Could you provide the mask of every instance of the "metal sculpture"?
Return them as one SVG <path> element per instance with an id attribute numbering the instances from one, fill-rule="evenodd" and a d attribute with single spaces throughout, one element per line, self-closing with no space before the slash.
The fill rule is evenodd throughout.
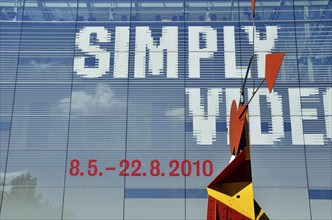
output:
<path id="1" fill-rule="evenodd" d="M 230 109 L 229 132 L 231 161 L 225 169 L 207 186 L 208 196 L 208 201 L 207 220 L 267 220 L 269 219 L 263 210 L 254 199 L 253 187 L 251 170 L 250 149 L 248 118 L 247 110 L 251 101 L 265 80 L 270 93 L 271 93 L 284 57 L 284 52 L 279 53 L 271 54 L 266 55 L 266 62 L 265 77 L 246 104 L 244 101 L 244 91 L 254 54 L 251 58 L 247 70 L 244 82 L 242 86 L 239 106 L 234 99 Z M 255 7 L 255 1 L 252 0 L 252 15 L 254 19 Z"/>

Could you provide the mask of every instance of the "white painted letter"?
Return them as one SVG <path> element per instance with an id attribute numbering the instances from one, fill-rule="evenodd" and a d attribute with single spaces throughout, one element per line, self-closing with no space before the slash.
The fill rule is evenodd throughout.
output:
<path id="1" fill-rule="evenodd" d="M 203 26 L 190 26 L 189 29 L 189 78 L 200 78 L 200 59 L 205 58 L 212 58 L 214 54 L 217 50 L 217 31 L 211 27 Z M 203 39 L 205 39 L 205 44 L 204 48 L 200 48 L 200 33 Z"/>
<path id="2" fill-rule="evenodd" d="M 225 69 L 225 78 L 239 78 L 244 77 L 244 76 L 246 72 L 246 66 L 242 66 L 238 67 L 236 66 L 235 37 L 234 30 L 234 26 L 224 26 L 223 30 L 224 36 L 224 49 Z M 251 73 L 249 71 L 248 77 L 250 78 L 251 77 Z"/>
<path id="3" fill-rule="evenodd" d="M 289 91 L 290 114 L 291 118 L 292 136 L 293 145 L 301 145 L 305 144 L 310 145 L 323 145 L 324 143 L 323 134 L 304 134 L 303 129 L 303 120 L 317 120 L 317 108 L 301 108 L 301 104 L 306 102 L 310 102 L 319 103 L 319 99 L 314 97 L 310 97 L 311 95 L 315 95 L 319 93 L 318 88 L 290 88 Z M 304 97 L 308 97 L 306 101 Z M 304 100 L 301 99 L 304 98 Z"/>
<path id="4" fill-rule="evenodd" d="M 116 27 L 115 40 L 114 62 L 114 68 L 113 77 L 116 78 L 127 78 L 128 76 L 128 64 L 129 44 L 129 27 Z"/>
<path id="5" fill-rule="evenodd" d="M 332 103 L 332 88 L 328 88 L 327 87 L 326 92 L 323 93 L 324 106 L 326 126 L 326 132 L 327 138 L 332 138 Z"/>
<path id="6" fill-rule="evenodd" d="M 250 136 L 251 144 L 256 145 L 273 145 L 275 141 L 280 141 L 280 139 L 284 137 L 284 130 L 283 117 L 282 97 L 276 92 L 269 93 L 267 88 L 261 88 L 253 99 L 251 104 L 249 108 L 249 113 L 250 117 L 249 121 L 250 125 Z M 268 105 L 270 105 L 271 109 L 272 123 L 271 131 L 268 133 L 262 133 L 261 128 L 260 98 L 259 97 L 263 95 L 266 96 Z"/>
<path id="7" fill-rule="evenodd" d="M 75 45 L 89 56 L 94 56 L 96 60 L 95 67 L 85 67 L 86 56 L 75 57 L 74 62 L 74 72 L 83 77 L 88 78 L 96 78 L 105 75 L 108 70 L 109 72 L 110 58 L 110 53 L 105 50 L 100 48 L 99 46 L 95 46 L 91 44 L 90 39 L 91 34 L 96 34 L 96 39 L 100 42 L 110 42 L 111 35 L 106 28 L 102 27 L 85 27 L 79 31 L 76 35 L 76 40 Z"/>
<path id="8" fill-rule="evenodd" d="M 257 63 L 258 71 L 258 77 L 263 78 L 265 77 L 265 60 L 266 54 L 272 53 L 271 52 L 273 48 L 274 50 L 275 44 L 275 40 L 277 39 L 278 31 L 276 26 L 266 26 L 266 39 L 260 39 L 260 33 L 256 31 L 256 26 L 255 29 L 255 38 L 254 40 L 253 31 L 253 27 L 251 26 L 247 26 L 243 29 L 247 32 L 249 39 L 249 43 L 253 45 L 253 41 L 255 41 L 255 52 L 258 56 L 258 65 Z"/>
<path id="9" fill-rule="evenodd" d="M 149 51 L 149 68 L 151 75 L 161 75 L 162 73 L 164 61 L 164 54 L 167 53 L 167 78 L 178 78 L 178 27 L 162 27 L 162 35 L 160 39 L 160 43 L 158 45 L 153 39 L 149 27 L 137 27 L 136 30 L 135 58 L 135 78 L 145 78 L 146 71 L 146 52 Z"/>
<path id="10" fill-rule="evenodd" d="M 193 134 L 197 141 L 197 144 L 202 145 L 212 145 L 216 138 L 216 120 L 219 115 L 219 106 L 220 96 L 222 92 L 222 89 L 218 89 L 214 88 L 208 90 L 207 99 L 207 113 L 205 114 L 204 110 L 204 106 L 201 105 L 201 101 L 202 99 L 200 93 L 200 88 L 186 88 L 186 92 L 189 96 L 189 113 L 193 118 Z"/>

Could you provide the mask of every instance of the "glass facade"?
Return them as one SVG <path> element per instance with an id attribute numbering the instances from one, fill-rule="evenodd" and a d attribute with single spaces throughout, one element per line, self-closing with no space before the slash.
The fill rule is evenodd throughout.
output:
<path id="1" fill-rule="evenodd" d="M 246 89 L 246 101 L 264 76 L 266 54 L 285 51 L 285 57 L 273 92 L 269 94 L 265 85 L 254 98 L 249 108 L 252 172 L 256 200 L 272 220 L 332 219 L 332 0 L 257 0 L 254 28 L 249 0 L 184 0 L 1 0 L 0 5 L 0 220 L 47 219 L 179 219 L 206 219 L 207 195 L 205 187 L 229 163 L 228 118 L 231 101 L 239 98 L 239 92 L 251 54 L 256 54 Z"/>

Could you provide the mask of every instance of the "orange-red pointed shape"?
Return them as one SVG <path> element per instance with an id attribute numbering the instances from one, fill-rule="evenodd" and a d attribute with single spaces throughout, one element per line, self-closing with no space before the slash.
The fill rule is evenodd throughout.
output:
<path id="1" fill-rule="evenodd" d="M 231 106 L 230 117 L 229 131 L 230 147 L 230 153 L 236 156 L 238 152 L 240 142 L 242 133 L 244 126 L 246 114 L 243 114 L 241 118 L 239 118 L 240 115 L 245 108 L 247 106 L 243 105 L 238 107 L 240 108 L 238 108 L 235 100 L 234 99 Z"/>
<path id="2" fill-rule="evenodd" d="M 256 1 L 255 0 L 251 0 L 252 16 L 253 17 L 255 17 L 255 5 Z"/>
<path id="3" fill-rule="evenodd" d="M 273 88 L 279 71 L 284 57 L 285 52 L 281 52 L 279 53 L 271 54 L 267 54 L 266 57 L 265 77 L 266 82 L 270 93 L 271 93 Z"/>

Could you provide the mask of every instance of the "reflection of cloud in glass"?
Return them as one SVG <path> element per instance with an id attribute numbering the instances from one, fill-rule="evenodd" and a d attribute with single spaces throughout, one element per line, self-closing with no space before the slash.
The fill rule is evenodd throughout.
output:
<path id="1" fill-rule="evenodd" d="M 6 181 L 10 182 L 13 179 L 17 177 L 27 173 L 26 171 L 18 171 L 16 172 L 7 172 L 6 175 Z M 4 172 L 0 172 L 0 179 L 1 181 L 4 177 Z"/>
<path id="2" fill-rule="evenodd" d="M 8 191 L 12 188 L 7 184 L 9 183 L 14 179 L 19 176 L 26 174 L 28 172 L 22 171 L 18 171 L 16 172 L 7 172 L 6 175 L 6 185 L 8 185 L 4 187 L 5 192 L 6 191 Z M 4 183 L 3 182 L 4 176 L 4 172 L 0 172 L 0 184 Z"/>
<path id="3" fill-rule="evenodd" d="M 42 69 L 48 69 L 48 68 L 57 66 L 60 64 L 57 62 L 52 61 L 48 62 L 41 62 L 43 61 L 39 62 L 34 60 L 32 60 L 29 62 L 29 66 L 31 66 L 35 68 Z"/>
<path id="4" fill-rule="evenodd" d="M 126 104 L 118 98 L 116 98 L 114 92 L 110 89 L 108 85 L 104 84 L 99 84 L 96 88 L 95 94 L 90 94 L 84 91 L 74 91 L 72 94 L 71 113 L 81 115 L 92 115 L 109 113 L 109 111 L 115 108 L 119 108 L 124 106 Z M 70 98 L 67 97 L 59 101 L 58 107 L 65 112 L 67 112 L 69 105 Z"/>
<path id="5" fill-rule="evenodd" d="M 183 120 L 184 118 L 184 108 L 173 108 L 175 109 L 171 109 L 167 110 L 165 115 L 169 117 L 175 117 L 175 118 Z"/>

